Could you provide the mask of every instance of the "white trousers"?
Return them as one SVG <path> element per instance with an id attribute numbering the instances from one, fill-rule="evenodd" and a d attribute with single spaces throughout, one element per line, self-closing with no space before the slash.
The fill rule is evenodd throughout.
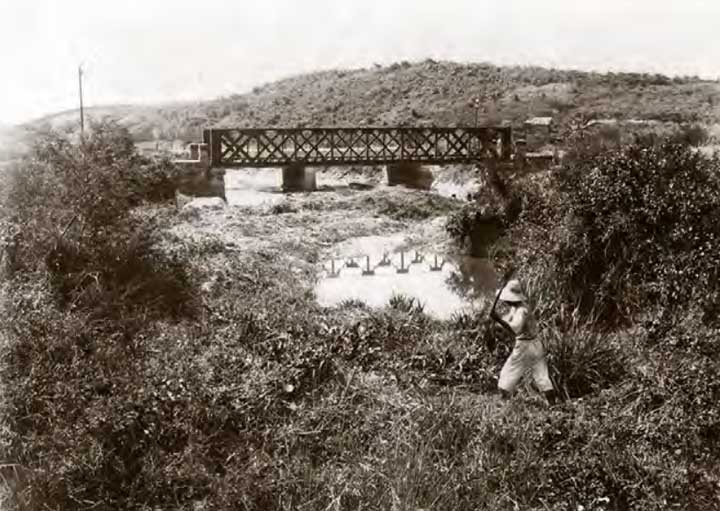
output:
<path id="1" fill-rule="evenodd" d="M 549 377 L 544 348 L 539 339 L 529 341 L 516 341 L 513 351 L 506 361 L 501 371 L 498 386 L 501 389 L 510 392 L 514 390 L 526 371 L 532 370 L 533 376 L 537 386 L 543 392 L 554 389 L 552 383 Z"/>

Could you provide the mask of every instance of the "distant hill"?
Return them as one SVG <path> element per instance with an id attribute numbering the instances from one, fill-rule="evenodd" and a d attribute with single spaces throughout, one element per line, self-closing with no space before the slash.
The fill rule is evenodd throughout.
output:
<path id="1" fill-rule="evenodd" d="M 476 111 L 469 105 L 473 97 L 483 99 L 483 109 L 479 113 L 479 124 L 508 122 L 516 126 L 531 116 L 553 115 L 558 121 L 561 130 L 580 119 L 646 119 L 682 123 L 699 123 L 711 126 L 720 123 L 720 83 L 692 78 L 670 78 L 660 75 L 633 73 L 601 73 L 548 69 L 537 67 L 500 67 L 489 64 L 465 64 L 428 60 L 414 63 L 405 62 L 365 69 L 325 71 L 299 75 L 257 87 L 250 92 L 208 101 L 179 103 L 160 106 L 120 105 L 87 109 L 87 116 L 95 118 L 112 118 L 127 126 L 137 141 L 162 140 L 198 140 L 203 128 L 212 126 L 263 127 L 381 125 L 473 125 Z M 77 111 L 68 111 L 33 121 L 31 127 L 51 126 L 56 127 L 77 122 Z"/>

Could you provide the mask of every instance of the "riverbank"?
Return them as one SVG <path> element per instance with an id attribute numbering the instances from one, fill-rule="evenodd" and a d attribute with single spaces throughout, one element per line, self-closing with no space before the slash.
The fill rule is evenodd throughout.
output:
<path id="1" fill-rule="evenodd" d="M 201 368 L 198 385 L 211 389 L 212 417 L 222 416 L 234 433 L 222 429 L 225 442 L 213 444 L 227 462 L 213 479 L 217 493 L 206 498 L 214 503 L 220 494 L 229 502 L 244 503 L 249 509 L 352 508 L 458 509 L 468 505 L 503 509 L 513 502 L 507 491 L 492 490 L 494 484 L 509 484 L 513 474 L 504 462 L 511 453 L 501 439 L 509 429 L 524 437 L 542 432 L 544 423 L 571 411 L 573 404 L 550 411 L 528 382 L 516 401 L 503 405 L 493 396 L 497 373 L 511 346 L 501 343 L 494 352 L 487 349 L 482 307 L 439 320 L 410 299 L 394 297 L 381 306 L 372 308 L 354 299 L 329 307 L 318 304 L 315 289 L 333 256 L 343 261 L 355 254 L 362 270 L 364 252 L 375 255 L 407 249 L 409 258 L 417 252 L 462 255 L 444 229 L 447 215 L 461 208 L 463 201 L 428 192 L 378 186 L 370 191 L 346 188 L 309 194 L 295 194 L 261 205 L 202 211 L 196 216 L 173 220 L 164 250 L 191 253 L 196 274 L 201 277 L 205 315 L 201 336 L 183 342 L 183 353 L 165 352 L 163 364 L 182 357 L 190 367 Z M 208 458 L 196 452 L 195 458 L 182 457 L 184 464 L 199 471 Z M 472 281 L 472 270 L 463 277 Z M 488 291 L 496 283 L 485 282 Z"/>
<path id="2" fill-rule="evenodd" d="M 500 402 L 495 395 L 498 374 L 513 345 L 488 319 L 483 298 L 497 285 L 491 267 L 465 258 L 444 227 L 461 209 L 474 219 L 473 204 L 435 193 L 384 186 L 376 181 L 353 185 L 359 176 L 339 178 L 314 193 L 279 194 L 270 180 L 245 174 L 228 192 L 229 205 L 181 209 L 168 205 L 133 208 L 126 222 L 116 222 L 117 215 L 100 216 L 90 242 L 81 229 L 47 259 L 45 236 L 19 238 L 19 246 L 38 261 L 19 256 L 5 308 L 4 330 L 13 337 L 3 349 L 7 428 L 1 432 L 8 459 L 20 466 L 20 507 L 123 509 L 387 509 L 612 510 L 669 508 L 713 509 L 720 486 L 717 416 L 717 332 L 691 316 L 668 332 L 647 322 L 616 330 L 602 329 L 564 306 L 547 272 L 558 248 L 552 206 L 554 177 L 537 184 L 540 195 L 521 205 L 519 218 L 508 222 L 505 257 L 514 255 L 540 315 L 540 338 L 548 349 L 551 375 L 566 399 L 551 409 L 528 380 L 510 402 Z M 53 209 L 28 212 L 63 234 L 66 224 L 57 222 L 70 200 L 55 200 Z M 58 187 L 51 181 L 42 191 L 54 200 L 57 190 L 78 194 L 79 187 Z M 15 206 L 46 207 L 35 193 Z M 388 288 L 420 291 L 417 296 L 386 293 Z M 106 209 L 87 207 L 86 218 L 105 215 Z M 469 308 L 455 308 L 451 293 Z M 115 207 L 124 216 L 126 202 Z"/>

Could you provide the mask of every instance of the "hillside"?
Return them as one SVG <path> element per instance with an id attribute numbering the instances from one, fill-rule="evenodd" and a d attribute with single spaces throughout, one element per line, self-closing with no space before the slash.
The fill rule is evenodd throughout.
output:
<path id="1" fill-rule="evenodd" d="M 559 120 L 561 129 L 579 118 L 653 119 L 662 121 L 703 123 L 709 126 L 720 122 L 720 83 L 693 78 L 670 78 L 659 75 L 632 73 L 601 73 L 548 69 L 537 67 L 499 67 L 489 64 L 465 64 L 427 60 L 422 62 L 376 66 L 370 69 L 324 71 L 292 77 L 254 88 L 251 92 L 209 101 L 158 106 L 116 106 L 88 109 L 88 116 L 113 118 L 129 128 L 137 141 L 153 140 L 157 137 L 166 140 L 198 140 L 202 128 L 209 126 L 268 127 L 311 126 L 383 125 L 409 124 L 414 125 L 473 125 L 475 112 L 469 104 L 473 97 L 480 97 L 485 102 L 479 113 L 479 123 L 509 122 L 517 125 L 529 116 L 552 115 Z M 77 112 L 64 112 L 32 123 L 34 127 L 75 122 Z"/>

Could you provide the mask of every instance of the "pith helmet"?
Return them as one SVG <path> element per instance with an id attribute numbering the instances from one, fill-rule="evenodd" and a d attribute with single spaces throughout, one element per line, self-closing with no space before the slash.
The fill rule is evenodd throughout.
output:
<path id="1" fill-rule="evenodd" d="M 499 291 L 500 295 L 500 300 L 507 302 L 523 302 L 528 300 L 523 292 L 522 287 L 519 280 L 513 279 L 508 281 L 504 288 Z"/>

